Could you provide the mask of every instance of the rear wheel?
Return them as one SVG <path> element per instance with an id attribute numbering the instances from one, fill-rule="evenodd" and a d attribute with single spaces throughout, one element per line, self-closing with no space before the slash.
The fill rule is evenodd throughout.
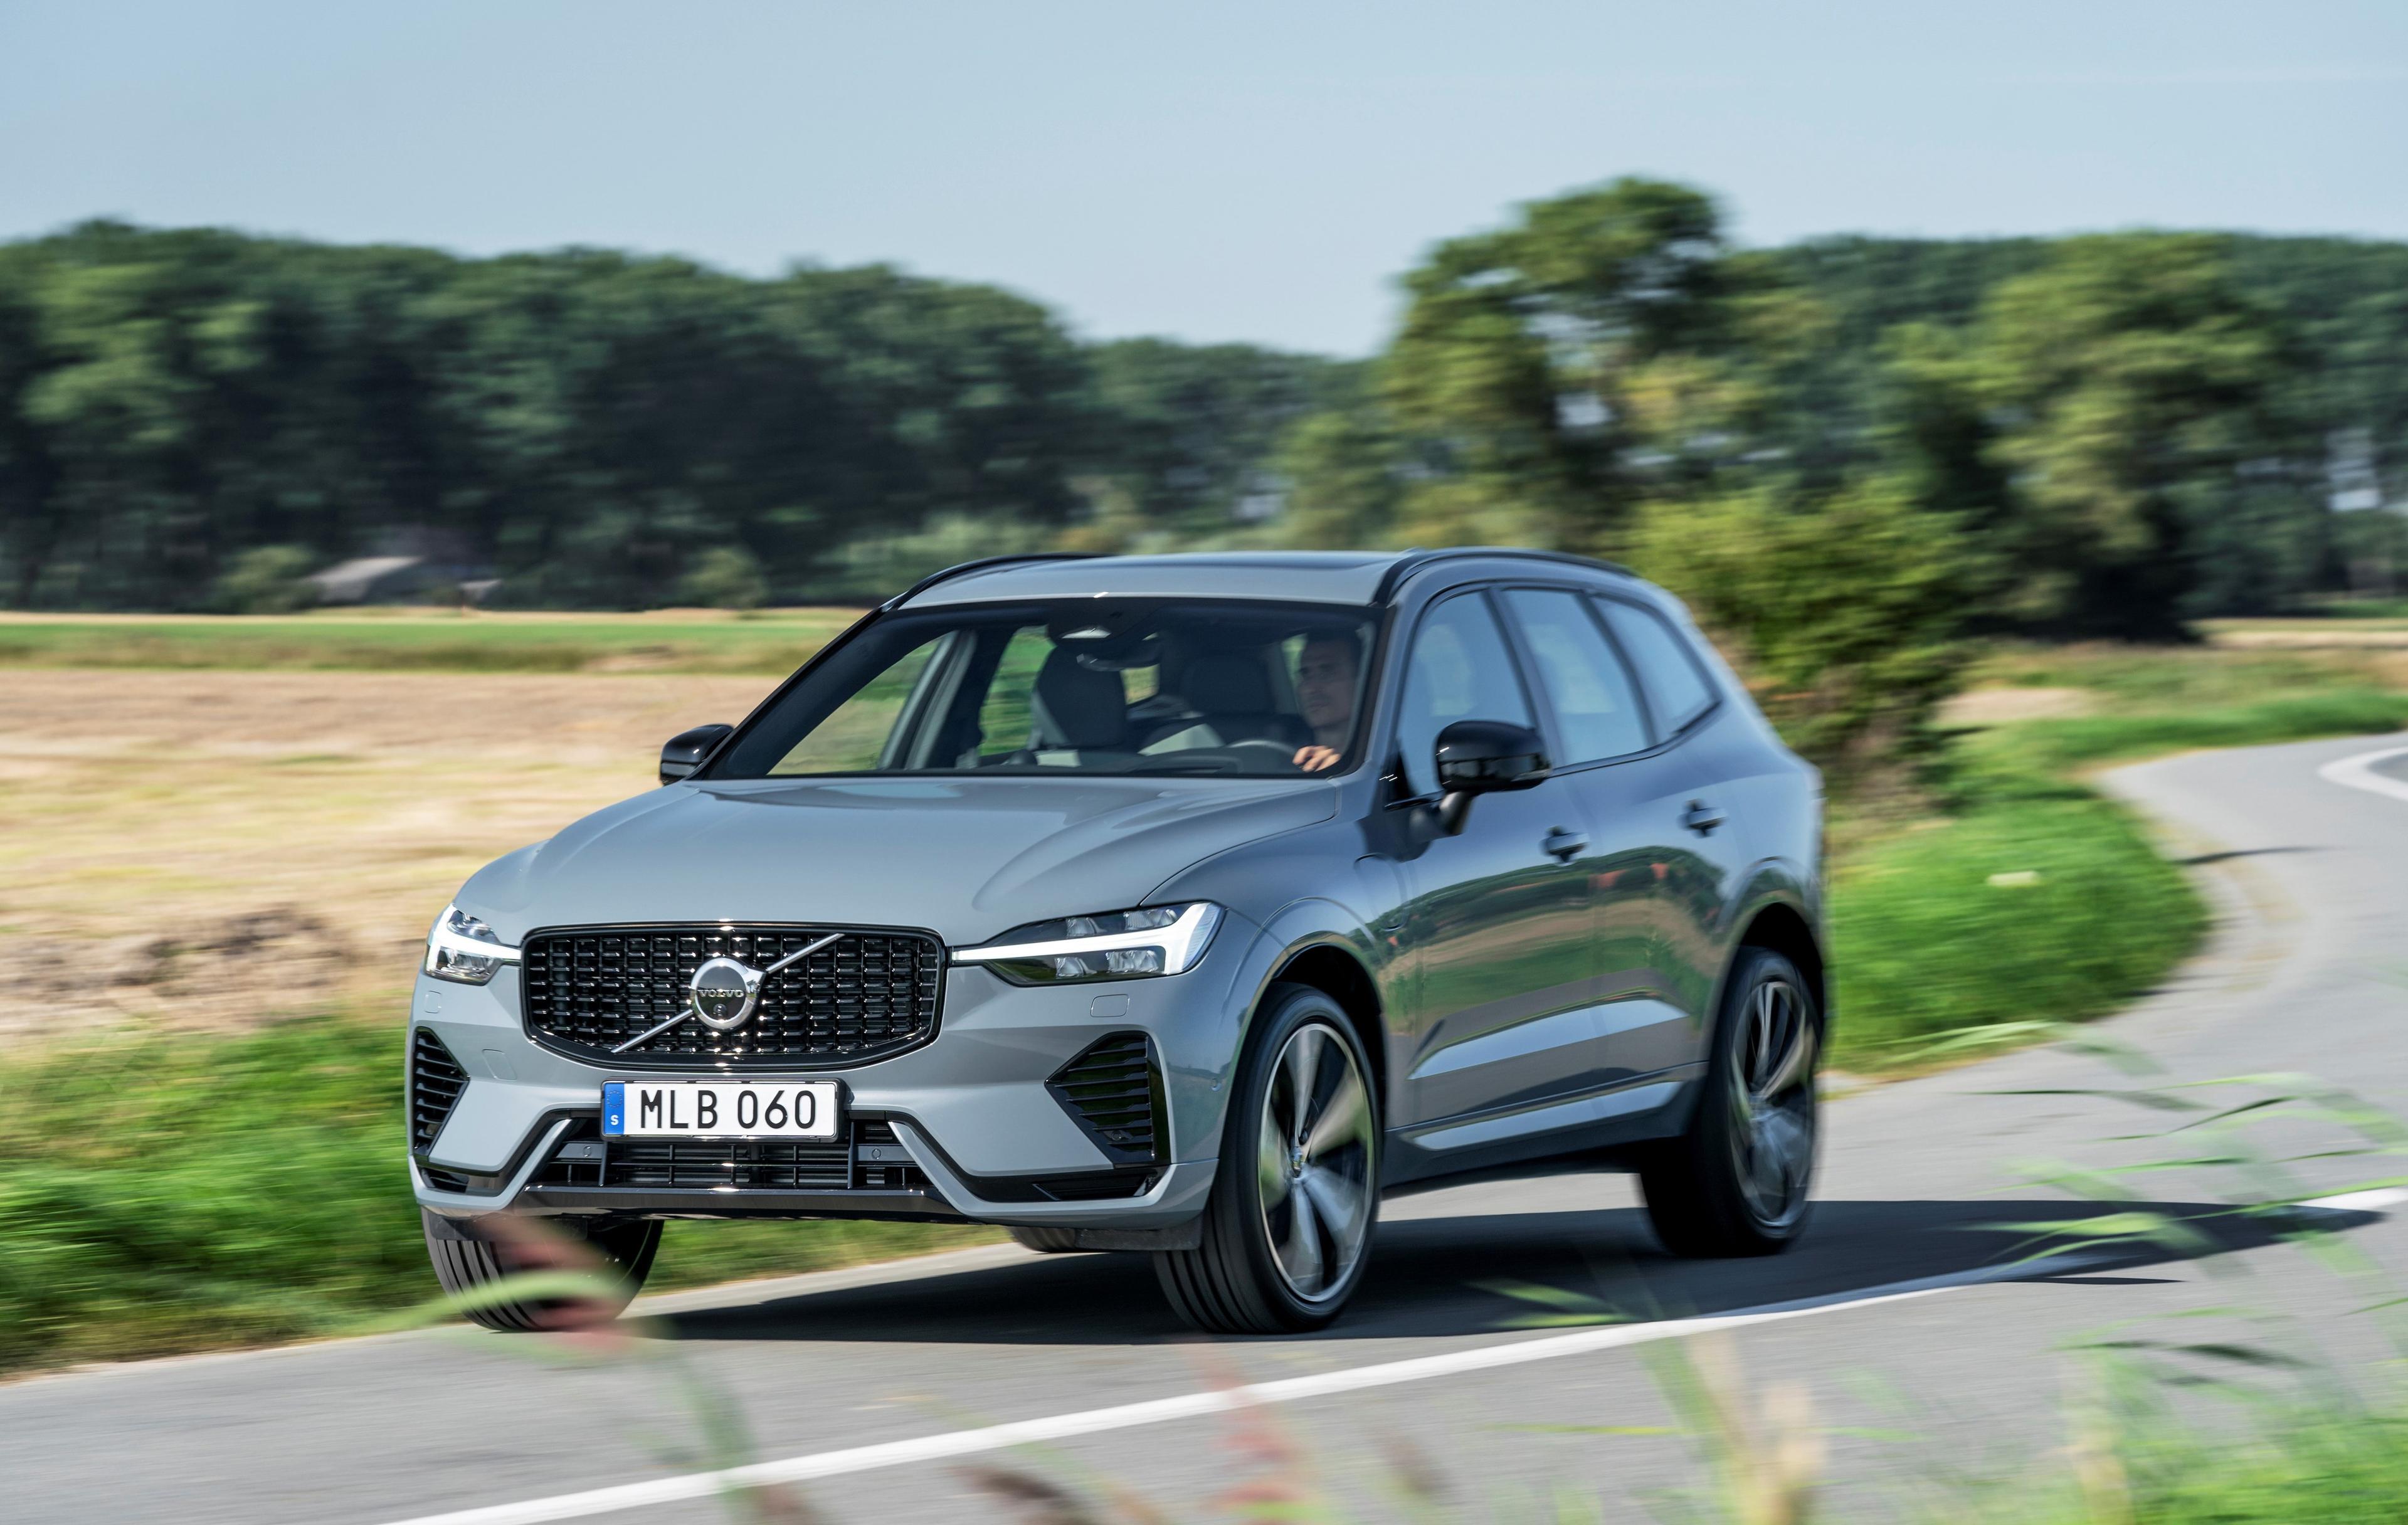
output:
<path id="1" fill-rule="evenodd" d="M 1345 1014 L 1328 995 L 1313 987 L 1282 984 L 1268 993 L 1233 1086 L 1215 1185 L 1204 1213 L 1198 1248 L 1154 1253 L 1156 1274 L 1172 1306 L 1192 1325 L 1215 1333 L 1273 1333 L 1318 1329 L 1335 1318 L 1360 1281 L 1377 1213 L 1379 1118 L 1369 1060 Z"/>
<path id="2" fill-rule="evenodd" d="M 640 1290 L 656 1253 L 664 1225 L 649 1220 L 591 1220 L 570 1217 L 520 1223 L 500 1229 L 446 1218 L 422 1209 L 423 1227 L 430 1260 L 443 1291 L 455 1295 L 481 1288 L 510 1275 L 532 1272 L 593 1270 L 591 1258 L 602 1260 L 602 1273 L 615 1280 L 616 1288 L 610 1299 L 573 1303 L 566 1300 L 506 1301 L 467 1310 L 463 1316 L 485 1328 L 507 1331 L 527 1331 L 583 1325 L 617 1316 Z"/>
<path id="3" fill-rule="evenodd" d="M 1817 1131 L 1815 1090 L 1821 1021 L 1804 980 L 1790 960 L 1768 949 L 1742 948 L 1727 986 L 1702 1096 L 1685 1133 L 1653 1146 L 1641 1158 L 1639 1176 L 1648 1216 L 1665 1248 L 1684 1257 L 1732 1257 L 1776 1253 L 1794 1242 L 1807 1222 Z"/>

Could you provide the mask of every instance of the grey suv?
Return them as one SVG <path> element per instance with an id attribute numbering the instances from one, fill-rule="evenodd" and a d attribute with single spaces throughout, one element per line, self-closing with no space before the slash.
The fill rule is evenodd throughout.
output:
<path id="1" fill-rule="evenodd" d="M 1363 1278 L 1382 1193 L 1449 1178 L 1581 1162 L 1637 1171 L 1655 1231 L 1678 1255 L 1778 1251 L 1807 1221 L 1825 994 L 1818 775 L 1784 746 L 1671 597 L 1610 564 L 1517 550 L 1002 558 L 936 575 L 868 613 L 737 724 L 687 731 L 662 753 L 662 784 L 489 865 L 437 920 L 414 991 L 409 1069 L 412 1174 L 437 1273 L 454 1290 L 488 1284 L 527 1258 L 514 1216 L 544 1216 L 640 1285 L 666 1218 L 853 1217 L 1001 1224 L 1032 1249 L 1149 1252 L 1176 1311 L 1213 1331 L 1312 1330 L 1334 1317 Z M 477 1315 L 494 1327 L 536 1327 L 545 1309 L 505 1302 Z"/>

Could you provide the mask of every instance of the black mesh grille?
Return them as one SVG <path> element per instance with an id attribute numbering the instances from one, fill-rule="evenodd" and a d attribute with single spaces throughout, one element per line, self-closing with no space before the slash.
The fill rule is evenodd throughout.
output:
<path id="1" fill-rule="evenodd" d="M 1160 1087 L 1146 1034 L 1128 1032 L 1108 1036 L 1089 1047 L 1049 1080 L 1049 1088 L 1117 1161 L 1153 1160 L 1160 1158 L 1157 1120 L 1161 1108 Z"/>
<path id="2" fill-rule="evenodd" d="M 411 1149 L 422 1153 L 429 1149 L 466 1086 L 467 1077 L 442 1043 L 428 1029 L 415 1029 L 411 1050 L 409 1098 Z"/>
<path id="3" fill-rule="evenodd" d="M 755 926 L 667 926 L 569 929 L 537 933 L 523 942 L 523 985 L 527 1029 L 539 1042 L 578 1057 L 645 1068 L 792 1068 L 863 1062 L 925 1043 L 936 1031 L 944 957 L 943 945 L 930 933 L 890 930 L 846 931 L 841 940 L 765 981 L 755 1013 L 740 1029 L 722 1033 L 690 1018 L 621 1056 L 610 1051 L 683 1010 L 694 970 L 711 957 L 728 957 L 759 970 L 842 928 Z"/>
<path id="4" fill-rule="evenodd" d="M 769 1189 L 850 1189 L 852 1183 L 852 1150 L 850 1143 L 807 1143 L 774 1141 L 618 1139 L 609 1141 L 604 1184 L 609 1187 L 722 1187 Z"/>
<path id="5" fill-rule="evenodd" d="M 858 1160 L 855 1150 L 899 1151 L 899 1143 L 888 1122 L 875 1117 L 851 1120 L 849 1139 L 832 1143 L 792 1143 L 774 1141 L 604 1139 L 595 1117 L 579 1117 L 566 1131 L 532 1184 L 539 1187 L 580 1187 L 796 1190 L 925 1191 L 928 1183 L 915 1166 L 898 1159 Z"/>

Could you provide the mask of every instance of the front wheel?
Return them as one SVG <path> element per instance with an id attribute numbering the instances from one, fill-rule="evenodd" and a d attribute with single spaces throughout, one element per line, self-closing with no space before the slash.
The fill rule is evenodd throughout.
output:
<path id="1" fill-rule="evenodd" d="M 1816 1070 L 1822 1027 L 1807 985 L 1790 960 L 1765 948 L 1742 948 L 1727 985 L 1702 1095 L 1684 1134 L 1651 1146 L 1640 1160 L 1639 1176 L 1646 1210 L 1661 1243 L 1675 1255 L 1698 1258 L 1764 1255 L 1782 1251 L 1802 1232 L 1808 1216 L 1817 1134 Z"/>
<path id="2" fill-rule="evenodd" d="M 1348 1016 L 1327 994 L 1313 987 L 1282 984 L 1271 987 L 1256 1018 L 1234 1082 L 1215 1185 L 1204 1213 L 1199 1247 L 1154 1254 L 1158 1279 L 1176 1312 L 1200 1330 L 1226 1333 L 1274 1333 L 1319 1329 L 1335 1318 L 1360 1281 L 1377 1213 L 1380 1125 L 1369 1060 Z"/>
<path id="3" fill-rule="evenodd" d="M 634 1298 L 649 1273 L 664 1228 L 658 1220 L 590 1221 L 575 1217 L 555 1219 L 543 1229 L 523 1221 L 496 1228 L 466 1224 L 421 1209 L 429 1259 L 443 1291 L 455 1295 L 474 1291 L 514 1274 L 541 1271 L 598 1271 L 615 1283 L 611 1297 L 598 1308 L 590 1301 L 573 1304 L 564 1300 L 511 1300 L 487 1303 L 463 1311 L 468 1320 L 491 1330 L 517 1332 L 580 1326 L 617 1316 Z"/>

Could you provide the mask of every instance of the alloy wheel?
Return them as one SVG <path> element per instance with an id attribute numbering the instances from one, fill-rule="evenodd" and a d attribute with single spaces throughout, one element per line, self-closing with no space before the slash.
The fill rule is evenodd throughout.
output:
<path id="1" fill-rule="evenodd" d="M 1737 1181 L 1749 1212 L 1767 1229 L 1785 1229 L 1805 1213 L 1813 1158 L 1815 1117 L 1814 1077 L 1817 1034 L 1799 990 L 1784 979 L 1763 980 L 1749 995 L 1734 1057 L 1729 1140 Z"/>
<path id="2" fill-rule="evenodd" d="M 1326 1025 L 1314 1021 L 1291 1033 L 1274 1062 L 1259 1121 L 1257 1166 L 1260 1209 L 1266 1239 L 1281 1274 L 1295 1295 L 1308 1303 L 1323 1302 L 1344 1291 L 1369 1238 L 1372 1201 L 1372 1113 L 1366 1083 L 1351 1047 Z"/>

